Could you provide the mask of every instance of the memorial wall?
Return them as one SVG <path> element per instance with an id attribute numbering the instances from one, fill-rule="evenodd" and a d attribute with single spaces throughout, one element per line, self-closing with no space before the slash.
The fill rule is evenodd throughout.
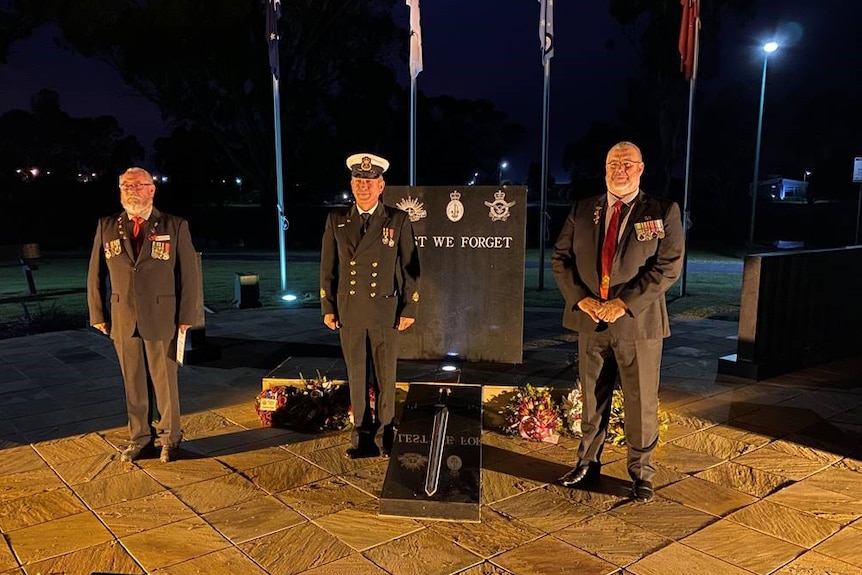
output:
<path id="1" fill-rule="evenodd" d="M 407 187 L 403 186 L 387 186 L 383 195 L 384 203 L 399 208 L 409 213 L 420 249 L 421 278 L 419 314 L 416 324 L 401 335 L 400 359 L 440 359 L 450 356 L 466 361 L 522 363 L 526 208 L 526 188 L 522 186 Z"/>

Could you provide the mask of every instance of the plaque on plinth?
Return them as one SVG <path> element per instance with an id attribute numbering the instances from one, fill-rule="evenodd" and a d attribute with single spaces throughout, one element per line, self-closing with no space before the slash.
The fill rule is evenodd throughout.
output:
<path id="1" fill-rule="evenodd" d="M 403 412 L 395 438 L 389 464 L 380 499 L 380 515 L 478 522 L 480 517 L 482 394 L 481 385 L 422 383 L 410 383 Z"/>

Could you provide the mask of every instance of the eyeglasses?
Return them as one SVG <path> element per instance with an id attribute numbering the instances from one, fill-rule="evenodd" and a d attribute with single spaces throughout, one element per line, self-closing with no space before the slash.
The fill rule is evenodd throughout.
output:
<path id="1" fill-rule="evenodd" d="M 621 162 L 615 161 L 606 163 L 606 168 L 614 172 L 621 168 L 626 172 L 635 166 L 642 164 L 644 162 L 639 162 L 625 161 Z"/>
<path id="2" fill-rule="evenodd" d="M 148 187 L 154 185 L 151 183 L 125 183 L 120 185 L 120 189 L 126 191 L 130 191 L 132 190 L 137 191 Z"/>

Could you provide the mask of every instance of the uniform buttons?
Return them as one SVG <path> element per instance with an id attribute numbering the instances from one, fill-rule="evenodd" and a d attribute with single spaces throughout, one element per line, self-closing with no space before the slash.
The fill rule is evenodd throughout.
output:
<path id="1" fill-rule="evenodd" d="M 348 263 L 352 266 L 355 266 L 356 265 L 356 261 L 351 261 Z"/>
<path id="2" fill-rule="evenodd" d="M 349 293 L 349 295 L 355 295 L 355 290 L 350 290 Z"/>
<path id="3" fill-rule="evenodd" d="M 376 268 L 378 265 L 378 263 L 376 262 L 372 262 L 371 266 Z"/>
<path id="4" fill-rule="evenodd" d="M 351 280 L 350 283 L 350 285 L 356 285 L 356 280 Z"/>
<path id="5" fill-rule="evenodd" d="M 373 282 L 369 285 L 373 288 L 376 288 L 377 287 L 377 283 L 375 282 Z"/>
<path id="6" fill-rule="evenodd" d="M 351 270 L 350 273 L 350 275 L 355 276 L 357 272 L 355 271 L 357 270 Z"/>
<path id="7" fill-rule="evenodd" d="M 371 276 L 373 277 L 377 277 L 378 273 L 376 272 L 372 272 Z"/>
<path id="8" fill-rule="evenodd" d="M 372 292 L 371 294 L 370 292 L 370 295 L 373 299 L 376 295 L 376 293 Z"/>

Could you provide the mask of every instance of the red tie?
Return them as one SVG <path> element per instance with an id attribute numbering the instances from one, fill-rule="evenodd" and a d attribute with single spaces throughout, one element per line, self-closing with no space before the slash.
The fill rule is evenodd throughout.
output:
<path id="1" fill-rule="evenodd" d="M 608 294 L 610 283 L 610 276 L 616 250 L 620 220 L 620 216 L 623 202 L 618 200 L 614 205 L 610 221 L 605 236 L 602 250 L 601 265 L 601 271 L 602 275 L 601 280 L 600 293 L 601 299 L 605 300 L 608 298 Z"/>
<path id="2" fill-rule="evenodd" d="M 133 222 L 132 237 L 132 242 L 134 254 L 134 257 L 137 258 L 142 247 L 143 241 L 143 234 L 141 228 L 141 226 L 144 220 L 141 216 L 135 216 L 131 218 Z"/>

